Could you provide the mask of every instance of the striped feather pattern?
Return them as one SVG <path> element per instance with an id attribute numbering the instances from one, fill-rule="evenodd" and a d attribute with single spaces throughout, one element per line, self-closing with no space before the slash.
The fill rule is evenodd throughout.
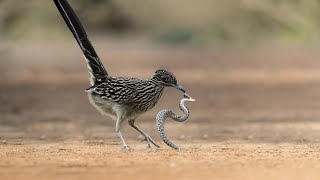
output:
<path id="1" fill-rule="evenodd" d="M 152 79 L 146 80 L 135 78 L 131 78 L 113 77 L 109 77 L 105 78 L 104 81 L 89 88 L 88 91 L 94 93 L 92 94 L 98 95 L 102 98 L 107 99 L 120 104 L 124 104 L 129 105 L 138 113 L 144 112 L 154 107 L 160 98 L 163 92 L 164 88 L 162 84 L 157 82 Z"/>

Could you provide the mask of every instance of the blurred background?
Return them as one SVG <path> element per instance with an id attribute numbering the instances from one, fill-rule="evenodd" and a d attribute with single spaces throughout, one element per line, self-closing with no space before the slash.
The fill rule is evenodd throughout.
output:
<path id="1" fill-rule="evenodd" d="M 315 0 L 271 0 L 267 1 L 251 0 L 227 0 L 223 1 L 213 0 L 91 0 L 69 0 L 84 25 L 92 42 L 110 75 L 145 78 L 149 78 L 157 69 L 165 68 L 173 72 L 181 83 L 197 101 L 189 104 L 191 115 L 189 120 L 184 123 L 168 122 L 166 128 L 168 135 L 177 142 L 199 143 L 225 141 L 269 142 L 273 143 L 286 142 L 302 143 L 307 142 L 319 142 L 320 132 L 320 82 L 320 19 L 320 2 Z M 4 143 L 26 144 L 32 142 L 63 141 L 77 141 L 87 143 L 120 143 L 114 131 L 115 122 L 106 117 L 102 117 L 89 103 L 84 90 L 89 87 L 88 75 L 85 62 L 80 50 L 52 1 L 34 0 L 0 0 L 0 140 Z M 182 95 L 173 89 L 168 88 L 159 104 L 151 111 L 140 117 L 138 121 L 139 126 L 156 139 L 155 116 L 160 109 L 169 108 L 179 112 L 178 103 Z M 139 140 L 138 134 L 126 125 L 123 134 L 131 143 Z"/>
<path id="2" fill-rule="evenodd" d="M 131 0 L 95 0 L 89 1 L 81 0 L 77 1 L 71 0 L 72 5 L 76 10 L 81 20 L 92 35 L 100 34 L 104 36 L 127 37 L 141 37 L 157 42 L 161 42 L 171 44 L 191 44 L 195 46 L 205 47 L 212 45 L 232 45 L 239 44 L 248 46 L 252 46 L 258 44 L 279 43 L 284 45 L 317 43 L 319 40 L 319 2 L 315 0 L 309 0 L 305 1 L 297 0 L 272 0 L 263 2 L 255 0 L 243 0 L 239 1 L 227 0 L 223 2 L 215 0 L 203 0 L 197 1 L 185 0 L 169 1 L 171 0 L 155 1 Z M 32 0 L 27 2 L 23 2 L 16 0 L 1 0 L 0 33 L 6 39 L 13 39 L 17 40 L 26 38 L 34 40 L 53 39 L 57 36 L 61 39 L 70 37 L 65 31 L 63 22 L 58 20 L 60 16 L 50 1 Z"/>

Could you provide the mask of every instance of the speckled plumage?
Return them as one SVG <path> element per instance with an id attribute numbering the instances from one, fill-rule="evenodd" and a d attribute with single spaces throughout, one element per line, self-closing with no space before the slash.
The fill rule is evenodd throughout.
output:
<path id="1" fill-rule="evenodd" d="M 150 109 L 153 108 L 163 93 L 164 87 L 161 83 L 159 83 L 152 78 L 148 80 L 146 80 L 135 78 L 110 77 L 106 77 L 103 81 L 91 87 L 87 91 L 93 95 L 99 96 L 105 99 L 107 99 L 120 104 L 125 104 L 129 105 L 134 108 L 136 112 L 141 113 L 145 112 Z"/>
<path id="2" fill-rule="evenodd" d="M 143 135 L 148 143 L 148 147 L 150 147 L 150 142 L 156 146 L 159 147 L 152 139 L 152 138 L 135 126 L 135 120 L 138 116 L 154 107 L 160 98 L 163 92 L 165 87 L 174 87 L 184 92 L 186 91 L 178 84 L 174 75 L 166 70 L 157 70 L 151 78 L 145 80 L 136 78 L 118 77 L 111 77 L 107 72 L 94 49 L 82 25 L 72 8 L 66 0 L 53 0 L 59 11 L 79 45 L 87 62 L 90 78 L 91 87 L 87 89 L 90 102 L 100 112 L 105 115 L 109 115 L 115 119 L 116 119 L 116 131 L 125 148 L 128 149 L 128 147 L 124 140 L 120 131 L 122 126 L 123 122 L 128 121 L 129 125 L 131 126 Z"/>
<path id="3" fill-rule="evenodd" d="M 139 79 L 135 78 L 107 77 L 104 81 L 97 84 L 88 89 L 87 91 L 92 104 L 97 108 L 104 114 L 108 114 L 114 116 L 121 113 L 118 111 L 125 111 L 121 112 L 122 116 L 126 119 L 135 118 L 140 114 L 145 112 L 154 107 L 160 98 L 164 90 L 164 86 L 158 83 L 152 79 L 146 80 Z M 121 106 L 121 109 L 117 108 L 111 108 L 114 106 Z"/>

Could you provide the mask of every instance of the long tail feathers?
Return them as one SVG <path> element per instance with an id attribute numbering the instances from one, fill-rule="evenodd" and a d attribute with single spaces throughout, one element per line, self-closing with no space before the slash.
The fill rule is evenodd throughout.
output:
<path id="1" fill-rule="evenodd" d="M 86 60 L 88 64 L 89 72 L 91 76 L 90 80 L 92 85 L 99 81 L 105 77 L 109 75 L 108 74 L 100 60 L 92 45 L 84 28 L 70 5 L 67 1 L 68 0 L 54 0 L 54 2 L 63 18 L 68 26 L 70 30 L 73 34 L 81 49 L 82 50 Z"/>

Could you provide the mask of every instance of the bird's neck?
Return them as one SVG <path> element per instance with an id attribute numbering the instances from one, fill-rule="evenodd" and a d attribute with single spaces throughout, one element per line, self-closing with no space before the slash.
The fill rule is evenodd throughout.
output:
<path id="1" fill-rule="evenodd" d="M 155 86 L 164 87 L 163 83 L 162 83 L 153 77 L 147 81 L 149 82 L 148 83 L 155 85 Z"/>
<path id="2" fill-rule="evenodd" d="M 161 96 L 165 87 L 163 84 L 164 83 L 162 83 L 151 78 L 151 79 L 148 80 L 148 82 L 152 87 L 153 85 L 156 94 L 160 94 L 158 95 Z"/>

